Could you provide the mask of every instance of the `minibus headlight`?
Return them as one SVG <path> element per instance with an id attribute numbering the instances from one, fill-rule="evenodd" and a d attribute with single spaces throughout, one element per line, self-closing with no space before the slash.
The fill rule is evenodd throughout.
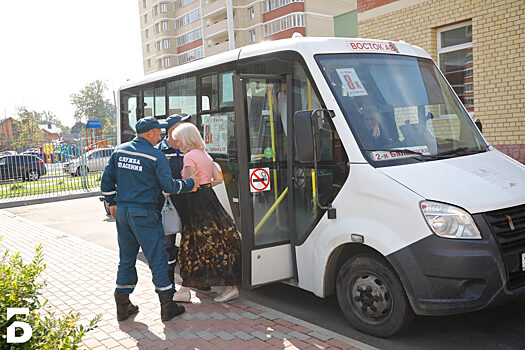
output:
<path id="1" fill-rule="evenodd" d="M 421 210 L 427 222 L 434 233 L 441 237 L 459 239 L 482 239 L 481 235 L 472 218 L 466 211 L 457 207 L 437 202 L 427 201 L 423 201 L 421 204 Z"/>

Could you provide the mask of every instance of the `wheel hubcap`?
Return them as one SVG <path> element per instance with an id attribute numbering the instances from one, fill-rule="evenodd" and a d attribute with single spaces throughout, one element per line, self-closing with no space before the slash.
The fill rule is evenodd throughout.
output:
<path id="1" fill-rule="evenodd" d="M 351 299 L 356 311 L 363 320 L 374 323 L 379 322 L 388 317 L 392 310 L 392 302 L 391 293 L 387 285 L 377 276 L 370 274 L 364 274 L 355 279 L 355 281 L 351 290 Z"/>

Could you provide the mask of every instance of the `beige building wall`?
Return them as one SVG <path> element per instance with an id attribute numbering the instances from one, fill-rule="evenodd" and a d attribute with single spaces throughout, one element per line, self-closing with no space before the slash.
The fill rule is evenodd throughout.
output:
<path id="1" fill-rule="evenodd" d="M 401 0 L 379 7 L 358 14 L 359 37 L 392 40 L 402 40 L 424 48 L 437 62 L 437 29 L 463 21 L 472 21 L 473 68 L 474 72 L 474 95 L 475 117 L 480 119 L 483 124 L 483 132 L 488 142 L 520 161 L 525 162 L 525 4 L 523 0 L 490 1 L 478 0 L 467 1 L 461 0 Z"/>
<path id="2" fill-rule="evenodd" d="M 333 17 L 329 17 L 316 15 L 307 14 L 305 15 L 306 29 L 306 36 L 319 37 L 329 37 L 334 36 L 334 22 Z"/>

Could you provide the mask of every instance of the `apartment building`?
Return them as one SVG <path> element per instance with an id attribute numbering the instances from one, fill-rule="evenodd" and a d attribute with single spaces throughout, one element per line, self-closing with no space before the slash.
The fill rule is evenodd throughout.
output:
<path id="1" fill-rule="evenodd" d="M 356 0 L 330 0 L 326 1 L 310 0 L 138 0 L 142 41 L 144 74 L 148 74 L 232 49 L 262 41 L 290 38 L 296 31 L 304 36 L 334 36 L 334 18 L 356 9 Z"/>
<path id="2" fill-rule="evenodd" d="M 423 48 L 431 55 L 471 115 L 483 122 L 483 133 L 489 143 L 510 156 L 525 164 L 525 87 L 523 82 L 525 75 L 525 1 L 519 0 L 485 1 L 481 0 L 357 0 L 358 33 L 360 37 L 405 41 Z"/>

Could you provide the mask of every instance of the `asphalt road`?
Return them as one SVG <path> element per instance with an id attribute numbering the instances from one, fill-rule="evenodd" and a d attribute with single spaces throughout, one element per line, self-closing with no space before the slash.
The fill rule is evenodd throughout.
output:
<path id="1" fill-rule="evenodd" d="M 417 317 L 407 332 L 394 338 L 384 339 L 368 336 L 352 329 L 347 323 L 343 315 L 339 310 L 336 298 L 332 296 L 325 299 L 318 298 L 311 293 L 283 284 L 273 284 L 249 291 L 242 291 L 242 297 L 320 326 L 378 348 L 389 349 L 525 349 L 525 299 L 498 307 L 462 315 L 434 317 Z M 6 209 L 13 213 L 110 249 L 117 250 L 115 221 L 106 215 L 102 205 L 97 197 L 92 197 Z"/>

